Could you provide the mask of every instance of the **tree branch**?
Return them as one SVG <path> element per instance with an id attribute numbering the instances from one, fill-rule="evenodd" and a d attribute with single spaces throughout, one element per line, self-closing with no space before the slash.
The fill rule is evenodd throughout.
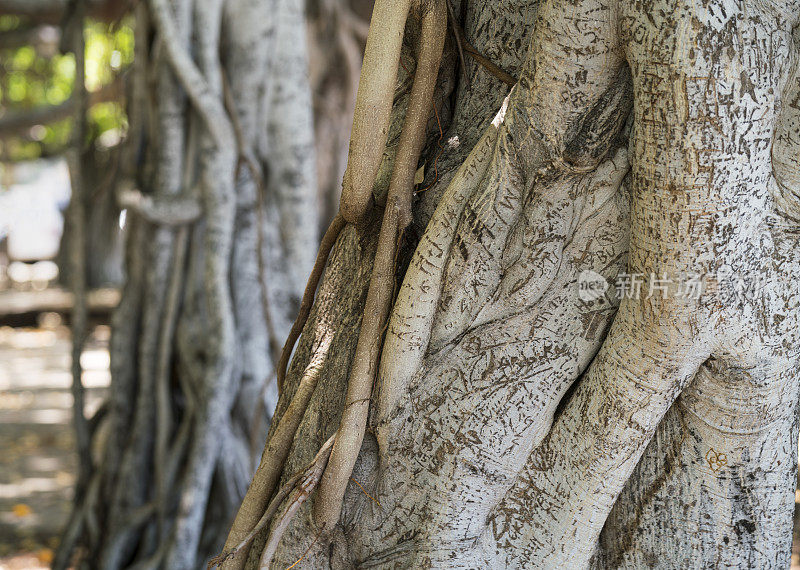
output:
<path id="1" fill-rule="evenodd" d="M 158 225 L 177 226 L 189 224 L 199 219 L 202 214 L 202 207 L 196 198 L 179 196 L 166 198 L 162 197 L 158 198 L 151 195 L 146 195 L 133 188 L 125 188 L 120 191 L 117 200 L 120 207 L 130 209 L 151 223 Z"/>

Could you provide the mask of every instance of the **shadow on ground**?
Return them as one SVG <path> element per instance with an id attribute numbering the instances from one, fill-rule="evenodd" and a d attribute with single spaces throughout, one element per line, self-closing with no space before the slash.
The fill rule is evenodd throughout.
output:
<path id="1" fill-rule="evenodd" d="M 47 328 L 0 328 L 0 458 L 0 570 L 32 569 L 48 567 L 61 530 L 69 514 L 76 464 L 71 418 L 70 338 L 68 330 L 60 325 Z M 107 344 L 109 336 L 108 327 L 99 326 L 92 331 L 81 359 L 84 369 L 83 380 L 87 390 L 87 414 L 96 410 L 105 394 L 109 381 Z"/>

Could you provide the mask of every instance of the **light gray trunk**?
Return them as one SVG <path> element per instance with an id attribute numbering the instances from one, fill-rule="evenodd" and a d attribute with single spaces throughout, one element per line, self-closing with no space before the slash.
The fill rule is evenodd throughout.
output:
<path id="1" fill-rule="evenodd" d="M 796 465 L 800 293 L 797 236 L 800 178 L 797 174 L 797 50 L 791 36 L 799 8 L 788 1 L 749 6 L 724 0 L 707 4 L 578 0 L 473 2 L 455 6 L 471 43 L 520 80 L 511 93 L 468 59 L 469 89 L 458 71 L 452 44 L 447 49 L 435 103 L 445 124 L 441 157 L 435 118 L 429 122 L 423 191 L 415 205 L 415 226 L 398 261 L 397 292 L 371 400 L 370 421 L 337 527 L 322 534 L 312 519 L 313 494 L 290 525 L 268 567 L 401 568 L 786 567 L 789 561 Z M 323 361 L 317 386 L 296 436 L 280 484 L 303 469 L 338 428 L 379 226 L 380 207 L 360 228 L 348 225 L 338 240 L 293 361 L 275 418 L 282 417 L 309 363 Z M 411 12 L 387 148 L 373 193 L 381 205 L 414 61 L 419 21 Z M 714 278 L 699 298 L 677 296 L 677 281 L 695 273 Z M 615 282 L 624 272 L 645 277 L 641 297 L 616 299 Z M 288 503 L 250 548 L 248 567 L 256 567 Z M 577 294 L 588 278 L 609 288 L 591 299 Z M 666 297 L 647 293 L 652 279 L 673 279 Z M 736 295 L 739 280 L 757 288 L 749 295 Z"/>
<path id="2" fill-rule="evenodd" d="M 101 150 L 90 148 L 84 150 L 81 163 L 84 174 L 88 179 L 85 185 L 92 191 L 83 196 L 86 202 L 87 219 L 85 224 L 87 247 L 86 263 L 87 285 L 89 289 L 121 285 L 123 280 L 123 253 L 124 233 L 120 231 L 120 207 L 114 194 L 114 185 L 118 168 L 116 164 L 118 149 Z M 59 268 L 58 282 L 66 286 L 69 282 L 71 269 L 68 259 L 69 244 L 73 233 L 72 225 L 69 219 L 65 218 L 65 224 L 59 246 L 59 251 L 55 260 Z"/>

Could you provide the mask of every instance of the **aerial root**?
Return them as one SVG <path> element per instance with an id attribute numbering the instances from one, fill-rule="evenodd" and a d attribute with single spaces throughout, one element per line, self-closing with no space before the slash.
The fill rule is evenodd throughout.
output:
<path id="1" fill-rule="evenodd" d="M 320 345 L 314 353 L 289 404 L 268 441 L 259 466 L 249 487 L 234 521 L 226 541 L 226 549 L 233 549 L 256 525 L 280 478 L 294 438 L 319 379 L 326 358 L 331 337 L 322 338 Z M 236 548 L 241 551 L 240 555 L 226 561 L 224 567 L 228 570 L 242 569 L 245 563 L 249 546 L 245 544 Z"/>
<path id="2" fill-rule="evenodd" d="M 439 0 L 423 16 L 419 57 L 388 193 L 387 204 L 382 223 L 374 265 L 352 368 L 350 375 L 344 410 L 331 455 L 320 486 L 319 496 L 314 505 L 314 520 L 319 527 L 325 530 L 331 529 L 339 521 L 344 495 L 363 441 L 372 389 L 377 370 L 382 333 L 390 311 L 394 284 L 395 260 L 399 237 L 411 221 L 411 203 L 413 195 L 414 177 L 423 146 L 442 54 L 447 23 L 447 7 Z"/>
<path id="3" fill-rule="evenodd" d="M 362 443 L 383 333 L 391 307 L 397 251 L 404 229 L 410 224 L 415 175 L 422 150 L 447 29 L 447 7 L 443 0 L 436 0 L 423 16 L 419 57 L 391 180 L 357 346 L 339 429 L 323 446 L 307 469 L 291 479 L 273 496 L 273 489 L 282 471 L 295 434 L 317 382 L 327 350 L 316 350 L 285 413 L 267 445 L 261 463 L 230 532 L 224 553 L 213 560 L 211 566 L 221 565 L 228 570 L 244 568 L 250 541 L 275 518 L 282 504 L 287 503 L 273 526 L 261 557 L 260 568 L 268 567 L 293 517 L 319 484 L 320 492 L 314 507 L 313 519 L 319 530 L 317 538 L 324 535 L 338 523 L 345 491 Z M 319 282 L 331 251 L 345 225 L 361 223 L 372 202 L 372 186 L 385 148 L 405 22 L 411 6 L 411 0 L 378 0 L 375 6 L 362 71 L 347 170 L 344 179 L 340 210 L 323 237 L 315 265 L 305 290 L 299 313 L 285 344 L 277 366 L 278 387 L 283 392 L 289 361 L 295 344 L 307 322 Z"/>
<path id="4" fill-rule="evenodd" d="M 262 557 L 261 567 L 268 565 L 280 540 L 285 532 L 294 515 L 302 505 L 320 481 L 324 469 L 328 461 L 335 436 L 331 436 L 306 468 L 296 474 L 287 481 L 269 503 L 268 507 L 254 528 L 236 545 L 209 561 L 208 569 L 219 566 L 249 544 L 258 533 L 262 531 L 277 512 L 279 508 L 288 496 L 293 493 L 292 499 L 275 528 L 271 533 Z M 269 552 L 269 559 L 264 560 Z"/>
<path id="5" fill-rule="evenodd" d="M 380 166 L 388 137 L 397 73 L 402 47 L 404 28 L 411 6 L 411 0 L 376 0 L 365 49 L 356 101 L 347 167 L 344 176 L 340 207 L 340 213 L 348 222 L 356 225 L 362 222 L 372 202 L 373 184 Z"/>
<path id="6" fill-rule="evenodd" d="M 250 173 L 257 190 L 257 259 L 259 274 L 259 285 L 263 314 L 268 335 L 270 354 L 275 364 L 278 360 L 280 352 L 280 345 L 275 331 L 266 282 L 266 261 L 264 257 L 264 202 L 266 194 L 266 184 L 262 167 L 255 153 L 245 138 L 244 131 L 239 117 L 235 99 L 227 73 L 223 68 L 222 77 L 223 99 L 225 108 L 230 118 L 236 141 L 239 156 L 236 176 L 238 180 L 242 166 L 246 166 Z M 264 406 L 263 397 L 259 401 L 260 407 Z M 264 392 L 268 386 L 267 381 L 264 387 Z"/>

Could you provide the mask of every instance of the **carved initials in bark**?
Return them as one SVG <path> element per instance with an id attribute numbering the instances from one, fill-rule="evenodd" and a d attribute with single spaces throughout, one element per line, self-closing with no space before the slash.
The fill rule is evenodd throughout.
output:
<path id="1" fill-rule="evenodd" d="M 413 551 L 417 564 L 453 568 L 501 564 L 513 567 L 579 567 L 587 564 L 605 519 L 662 418 L 683 389 L 677 408 L 690 434 L 702 434 L 695 457 L 685 459 L 695 482 L 679 486 L 689 498 L 698 480 L 716 490 L 716 504 L 705 530 L 726 543 L 722 553 L 713 548 L 716 563 L 752 560 L 758 565 L 787 563 L 791 539 L 793 447 L 797 364 L 797 255 L 783 244 L 792 239 L 774 210 L 770 145 L 793 49 L 785 14 L 718 1 L 704 8 L 680 2 L 664 10 L 621 3 L 550 1 L 540 6 L 530 60 L 510 106 L 533 127 L 515 137 L 507 118 L 496 160 L 441 248 L 451 252 L 445 264 L 424 237 L 396 306 L 382 364 L 382 388 L 392 395 L 379 411 L 379 489 L 391 489 L 398 515 L 389 515 L 398 544 L 392 551 L 406 560 Z M 520 172 L 531 172 L 523 152 L 502 153 L 504 136 L 530 145 L 538 134 L 553 162 L 589 168 L 599 152 L 581 147 L 613 133 L 613 129 L 584 128 L 594 108 L 609 109 L 609 86 L 625 80 L 617 73 L 627 62 L 631 69 L 635 98 L 631 150 L 631 241 L 629 271 L 646 275 L 727 274 L 738 279 L 766 282 L 751 299 L 728 299 L 726 284 L 698 299 L 625 299 L 601 350 L 543 442 L 557 402 L 594 352 L 577 325 L 581 308 L 568 277 L 570 256 L 562 246 L 589 239 L 595 226 L 576 216 L 574 233 L 562 236 L 553 226 L 535 230 L 561 211 L 554 204 L 518 221 L 511 206 L 525 191 Z M 515 248 L 514 231 L 524 223 L 523 237 L 547 236 L 559 245 L 554 252 L 533 249 L 529 264 L 503 266 Z M 652 536 L 646 546 L 658 560 L 697 560 L 697 550 Z M 735 533 L 737 502 L 757 502 L 767 481 L 774 482 L 768 507 L 748 513 L 753 533 Z M 514 297 L 508 285 L 510 269 L 544 281 Z M 420 286 L 439 299 L 431 319 L 419 320 Z M 796 183 L 785 167 L 781 188 L 796 212 Z M 739 475 L 758 470 L 762 478 L 726 483 L 722 468 Z M 798 156 L 789 131 L 780 139 L 779 156 Z M 704 465 L 707 449 L 723 450 L 727 464 Z M 505 297 L 520 314 L 500 308 Z M 760 38 L 770 38 L 768 53 L 761 52 Z M 597 209 L 591 222 L 602 220 L 603 209 Z M 786 110 L 782 125 L 796 119 Z M 400 537 L 416 531 L 412 544 Z M 431 328 L 430 339 L 419 332 Z"/>
<path id="2" fill-rule="evenodd" d="M 586 567 L 601 541 L 596 565 L 644 567 L 669 560 L 669 566 L 771 567 L 788 565 L 797 432 L 800 251 L 797 244 L 800 200 L 796 49 L 791 36 L 799 6 L 787 2 L 752 5 L 730 0 L 714 0 L 702 5 L 685 1 L 545 0 L 539 7 L 526 65 L 505 106 L 449 185 L 418 246 L 394 307 L 383 349 L 372 420 L 375 436 L 366 438 L 355 473 L 372 498 L 353 485 L 347 490 L 342 527 L 350 563 L 372 568 Z M 694 273 L 717 278 L 718 285 L 697 298 L 668 292 L 623 299 L 617 313 L 613 289 L 592 299 L 577 295 L 580 277 L 612 281 L 627 262 L 627 271 L 677 280 Z M 737 280 L 759 287 L 750 295 L 736 295 Z M 292 546 L 285 545 L 284 561 L 294 556 Z"/>

